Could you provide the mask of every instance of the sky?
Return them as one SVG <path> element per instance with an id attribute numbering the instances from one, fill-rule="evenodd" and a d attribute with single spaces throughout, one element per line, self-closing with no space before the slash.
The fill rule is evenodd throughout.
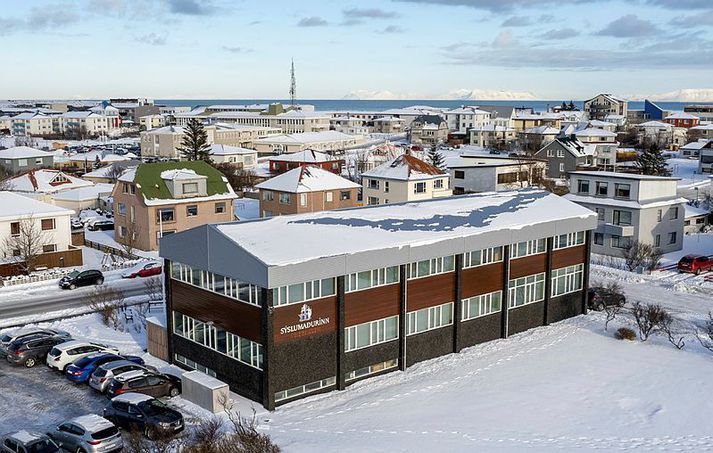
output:
<path id="1" fill-rule="evenodd" d="M 156 99 L 254 99 L 288 97 L 290 60 L 294 59 L 299 99 L 339 99 L 345 96 L 425 99 L 448 98 L 473 90 L 523 92 L 538 99 L 584 99 L 603 91 L 625 96 L 667 93 L 682 89 L 713 89 L 713 0 L 361 0 L 357 1 L 273 0 L 0 0 L 0 98 L 69 99 L 147 96 Z"/>

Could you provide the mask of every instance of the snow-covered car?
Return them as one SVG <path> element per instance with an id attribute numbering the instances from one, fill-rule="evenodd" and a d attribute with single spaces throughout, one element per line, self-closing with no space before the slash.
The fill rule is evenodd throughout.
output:
<path id="1" fill-rule="evenodd" d="M 83 229 L 84 225 L 84 223 L 81 219 L 77 218 L 72 218 L 70 221 L 71 229 L 75 230 L 82 229 Z"/>
<path id="2" fill-rule="evenodd" d="M 8 434 L 0 438 L 0 452 L 5 453 L 53 453 L 62 451 L 48 436 L 39 433 L 24 431 L 19 432 Z"/>
<path id="3" fill-rule="evenodd" d="M 0 357 L 6 356 L 10 344 L 23 339 L 30 338 L 35 338 L 59 336 L 70 339 L 71 335 L 67 332 L 61 330 L 48 328 L 25 328 L 13 331 L 12 331 L 5 334 L 0 337 Z"/>
<path id="4" fill-rule="evenodd" d="M 122 278 L 150 277 L 149 276 L 161 275 L 162 270 L 162 264 L 159 262 L 151 262 L 147 263 L 142 263 L 138 265 L 128 269 L 122 273 Z"/>
<path id="5" fill-rule="evenodd" d="M 55 346 L 48 354 L 46 360 L 46 364 L 51 368 L 59 371 L 66 372 L 67 368 L 74 362 L 93 353 L 102 352 L 119 353 L 118 348 L 102 344 L 78 340 L 74 340 Z"/>
<path id="6" fill-rule="evenodd" d="M 148 365 L 142 365 L 126 360 L 119 360 L 107 363 L 100 366 L 91 374 L 89 381 L 89 386 L 98 391 L 104 393 L 108 385 L 112 379 L 133 371 L 140 371 L 146 373 L 157 373 L 158 371 L 155 367 Z"/>
<path id="7" fill-rule="evenodd" d="M 87 228 L 91 231 L 95 231 L 102 230 L 100 231 L 110 230 L 114 230 L 115 226 L 114 221 L 110 219 L 101 219 L 90 223 Z"/>
<path id="8" fill-rule="evenodd" d="M 60 424 L 53 430 L 46 434 L 51 438 L 65 450 L 74 452 L 97 453 L 120 451 L 124 446 L 123 440 L 117 427 L 110 421 L 96 414 L 89 414 L 66 421 Z"/>

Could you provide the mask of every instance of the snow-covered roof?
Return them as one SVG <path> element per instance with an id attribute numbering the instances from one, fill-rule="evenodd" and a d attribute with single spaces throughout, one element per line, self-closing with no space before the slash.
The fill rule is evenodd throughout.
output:
<path id="1" fill-rule="evenodd" d="M 684 217 L 687 218 L 695 217 L 704 216 L 710 215 L 710 211 L 705 209 L 688 204 L 685 204 L 684 209 L 685 209 L 685 213 Z"/>
<path id="2" fill-rule="evenodd" d="M 82 201 L 97 199 L 99 196 L 109 194 L 113 191 L 114 185 L 107 183 L 98 183 L 92 186 L 77 188 L 61 192 L 53 196 L 54 200 L 73 201 L 77 202 Z"/>
<path id="3" fill-rule="evenodd" d="M 561 113 L 541 112 L 539 113 L 518 113 L 514 116 L 513 120 L 549 120 L 547 121 L 556 120 L 560 120 L 564 118 L 564 115 Z"/>
<path id="4" fill-rule="evenodd" d="M 572 171 L 569 175 L 580 175 L 602 177 L 606 177 L 626 179 L 641 180 L 675 181 L 680 180 L 680 178 L 663 176 L 655 176 L 630 173 L 624 173 L 608 171 Z"/>
<path id="5" fill-rule="evenodd" d="M 579 137 L 615 137 L 618 135 L 615 133 L 607 130 L 596 128 L 587 128 L 581 130 L 575 131 L 575 135 Z"/>
<path id="6" fill-rule="evenodd" d="M 596 128 L 611 127 L 616 127 L 616 124 L 604 121 L 598 120 L 592 120 L 590 121 L 589 122 L 589 126 Z"/>
<path id="7" fill-rule="evenodd" d="M 308 132 L 289 134 L 283 134 L 259 139 L 254 143 L 295 144 L 308 144 L 324 142 L 343 141 L 352 140 L 359 137 L 336 131 L 321 131 L 319 132 Z"/>
<path id="8" fill-rule="evenodd" d="M 678 198 L 672 198 L 661 200 L 661 199 L 649 202 L 641 203 L 634 200 L 625 200 L 613 198 L 607 198 L 591 196 L 586 196 L 569 193 L 563 196 L 563 197 L 570 201 L 580 204 L 597 204 L 609 206 L 633 209 L 643 209 L 663 207 L 675 204 L 683 204 L 688 200 L 682 197 Z"/>
<path id="9" fill-rule="evenodd" d="M 301 166 L 274 177 L 255 186 L 257 188 L 263 190 L 272 190 L 282 192 L 297 193 L 301 193 L 357 188 L 362 186 L 324 169 L 312 166 Z"/>
<path id="10" fill-rule="evenodd" d="M 392 116 L 381 116 L 383 117 L 374 118 L 373 122 L 403 122 L 405 121 L 401 118 L 397 118 Z"/>
<path id="11" fill-rule="evenodd" d="M 42 434 L 34 432 L 29 432 L 25 430 L 22 430 L 15 433 L 8 435 L 8 437 L 16 440 L 25 445 L 43 438 L 45 437 Z"/>
<path id="12" fill-rule="evenodd" d="M 98 415 L 94 414 L 89 414 L 77 417 L 71 420 L 71 422 L 78 425 L 82 427 L 87 431 L 92 433 L 109 428 L 114 427 L 114 424 L 108 420 Z"/>
<path id="13" fill-rule="evenodd" d="M 218 156 L 235 155 L 255 154 L 258 152 L 252 149 L 220 144 L 212 144 L 211 147 L 210 154 Z"/>
<path id="14" fill-rule="evenodd" d="M 691 130 L 707 130 L 705 131 L 712 130 L 713 132 L 713 122 L 712 124 L 700 125 L 692 127 Z"/>
<path id="15" fill-rule="evenodd" d="M 560 133 L 560 129 L 545 125 L 534 127 L 525 129 L 524 134 L 544 135 L 556 135 Z"/>
<path id="16" fill-rule="evenodd" d="M 206 179 L 207 177 L 199 174 L 193 169 L 180 168 L 178 169 L 167 170 L 160 173 L 161 179 L 168 180 L 183 180 L 202 179 Z"/>
<path id="17" fill-rule="evenodd" d="M 580 141 L 578 138 L 569 136 L 561 136 L 556 138 L 554 143 L 558 143 L 574 156 L 577 157 L 593 156 L 596 150 L 596 146 L 591 144 L 586 144 Z M 548 147 L 553 144 L 549 144 Z"/>
<path id="18" fill-rule="evenodd" d="M 699 140 L 692 142 L 688 143 L 685 145 L 681 147 L 681 149 L 692 150 L 699 150 L 705 147 L 709 142 L 713 141 L 713 140 L 707 139 L 699 139 Z"/>
<path id="19" fill-rule="evenodd" d="M 153 400 L 154 398 L 151 396 L 144 394 L 132 392 L 128 392 L 115 396 L 111 401 L 118 402 L 124 402 L 130 404 L 138 404 L 142 402 Z"/>
<path id="20" fill-rule="evenodd" d="M 91 163 L 95 162 L 98 157 L 101 162 L 107 163 L 111 163 L 118 162 L 127 161 L 131 159 L 128 155 L 121 155 L 110 153 L 105 153 L 102 151 L 91 151 L 86 153 L 78 153 L 73 155 L 69 157 L 69 160 L 75 162 L 87 162 Z"/>
<path id="21" fill-rule="evenodd" d="M 33 216 L 58 215 L 72 215 L 74 211 L 47 203 L 12 192 L 0 191 L 0 219 L 13 219 L 21 217 Z"/>
<path id="22" fill-rule="evenodd" d="M 260 218 L 259 200 L 250 198 L 240 198 L 234 200 L 233 205 L 234 211 L 234 215 L 240 220 L 251 220 Z"/>
<path id="23" fill-rule="evenodd" d="M 82 187 L 93 186 L 92 182 L 81 179 L 62 172 L 58 170 L 44 169 L 33 170 L 10 179 L 9 182 L 11 190 L 18 192 L 33 192 L 52 193 Z"/>
<path id="24" fill-rule="evenodd" d="M 679 112 L 675 112 L 665 117 L 665 120 L 698 120 L 701 119 L 697 116 L 686 112 L 680 111 Z"/>
<path id="25" fill-rule="evenodd" d="M 330 257 L 350 255 L 362 252 L 387 249 L 398 249 L 438 243 L 444 241 L 487 234 L 501 234 L 504 241 L 509 240 L 509 232 L 519 231 L 528 226 L 550 222 L 560 224 L 566 220 L 580 219 L 589 221 L 596 220 L 596 214 L 547 191 L 529 190 L 484 193 L 414 202 L 274 217 L 257 221 L 220 224 L 212 226 L 268 266 L 279 266 Z"/>
<path id="26" fill-rule="evenodd" d="M 48 157 L 53 156 L 53 154 L 30 147 L 26 146 L 17 146 L 11 148 L 0 150 L 0 159 L 16 159 L 39 158 Z"/>
<path id="27" fill-rule="evenodd" d="M 61 116 L 64 118 L 82 119 L 92 117 L 99 118 L 103 116 L 90 111 L 69 111 L 62 114 Z"/>
<path id="28" fill-rule="evenodd" d="M 430 164 L 411 155 L 407 154 L 403 154 L 387 161 L 383 164 L 369 171 L 362 173 L 362 177 L 390 179 L 407 181 L 408 180 L 418 180 L 431 179 L 445 175 L 446 173 Z"/>
<path id="29" fill-rule="evenodd" d="M 189 380 L 194 382 L 200 385 L 205 388 L 213 390 L 217 390 L 222 388 L 227 387 L 227 384 L 217 379 L 202 372 L 196 370 L 183 373 L 182 378 L 184 380 Z"/>
<path id="30" fill-rule="evenodd" d="M 288 154 L 284 154 L 269 158 L 271 161 L 288 162 L 320 163 L 336 161 L 339 159 L 324 153 L 308 149 L 294 153 Z"/>
<path id="31" fill-rule="evenodd" d="M 179 126 L 170 125 L 166 126 L 149 130 L 150 131 L 142 132 L 142 134 L 152 135 L 171 134 L 184 134 L 184 128 Z"/>
<path id="32" fill-rule="evenodd" d="M 642 123 L 641 122 L 638 126 L 640 127 L 647 128 L 669 128 L 673 126 L 669 123 L 666 123 L 658 121 L 650 121 Z"/>

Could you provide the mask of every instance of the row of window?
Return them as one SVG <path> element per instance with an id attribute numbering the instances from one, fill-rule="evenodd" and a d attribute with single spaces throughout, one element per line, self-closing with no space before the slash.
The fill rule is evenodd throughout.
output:
<path id="1" fill-rule="evenodd" d="M 585 232 L 577 232 L 575 233 L 571 233 L 559 235 L 554 237 L 553 246 L 554 250 L 561 249 L 580 245 L 584 244 L 585 240 Z"/>
<path id="2" fill-rule="evenodd" d="M 292 198 L 290 193 L 280 193 L 278 195 L 280 204 L 290 205 L 292 202 Z M 351 191 L 339 191 L 339 201 L 351 200 Z M 274 192 L 266 190 L 262 191 L 264 201 L 274 201 Z M 334 201 L 334 192 L 330 191 L 324 191 L 324 202 L 330 203 Z M 299 194 L 299 206 L 307 206 L 308 202 L 308 196 L 304 193 Z"/>
<path id="3" fill-rule="evenodd" d="M 173 332 L 180 336 L 228 356 L 253 367 L 262 370 L 263 362 L 263 346 L 260 344 L 251 340 L 240 337 L 215 326 L 210 323 L 206 323 L 174 311 L 173 314 Z"/>
<path id="4" fill-rule="evenodd" d="M 614 183 L 614 198 L 629 200 L 631 196 L 631 185 L 623 183 Z M 601 197 L 607 197 L 608 193 L 609 183 L 602 181 L 596 181 L 595 184 L 594 196 Z M 590 194 L 590 188 L 591 184 L 589 180 L 578 180 L 577 187 L 577 194 L 588 195 Z"/>
<path id="5" fill-rule="evenodd" d="M 274 306 L 284 305 L 302 302 L 321 298 L 336 295 L 335 277 L 288 285 L 283 286 L 274 289 L 272 294 Z"/>
<path id="6" fill-rule="evenodd" d="M 174 354 L 175 361 L 182 364 L 191 369 L 196 370 L 213 377 L 217 377 L 215 371 L 198 363 L 179 354 Z"/>
<path id="7" fill-rule="evenodd" d="M 275 393 L 275 402 L 277 402 L 309 393 L 319 390 L 326 387 L 334 386 L 336 383 L 336 377 L 331 377 L 289 389 L 281 391 Z"/>
<path id="8" fill-rule="evenodd" d="M 171 277 L 176 280 L 222 295 L 253 305 L 262 306 L 262 294 L 261 287 L 243 282 L 211 272 L 201 270 L 181 263 L 171 262 Z"/>
<path id="9" fill-rule="evenodd" d="M 611 235 L 611 247 L 622 249 L 627 247 L 630 245 L 631 239 L 627 237 L 623 237 L 616 235 Z M 593 242 L 595 245 L 604 246 L 605 242 L 604 234 L 596 232 L 593 235 Z M 667 240 L 667 244 L 670 245 L 676 244 L 678 239 L 677 232 L 671 232 L 666 234 Z M 661 235 L 657 233 L 654 237 L 653 246 L 656 247 L 661 247 Z"/>
<path id="10" fill-rule="evenodd" d="M 175 208 L 161 208 L 156 210 L 156 224 L 174 222 L 176 219 L 175 212 Z M 186 205 L 186 217 L 198 216 L 198 205 Z M 226 202 L 217 202 L 214 206 L 214 214 L 221 214 L 226 212 Z"/>
<path id="11" fill-rule="evenodd" d="M 452 324 L 453 320 L 453 302 L 441 305 L 427 308 L 407 313 L 407 335 L 411 335 L 443 327 Z"/>
<path id="12" fill-rule="evenodd" d="M 383 371 L 394 368 L 398 366 L 398 359 L 392 359 L 382 362 L 378 363 L 365 367 L 345 373 L 345 381 L 349 381 L 374 374 Z"/>
<path id="13" fill-rule="evenodd" d="M 376 320 L 345 328 L 345 352 L 353 351 L 359 349 L 387 342 L 398 338 L 398 330 L 399 316 L 392 316 L 392 317 Z"/>
<path id="14" fill-rule="evenodd" d="M 352 292 L 389 284 L 398 283 L 400 279 L 399 274 L 399 266 L 392 266 L 384 268 L 376 269 L 368 271 L 364 271 L 347 275 L 345 280 L 346 284 L 345 292 Z"/>
<path id="15" fill-rule="evenodd" d="M 11 236 L 16 237 L 21 235 L 22 232 L 25 236 L 29 236 L 33 227 L 32 223 L 30 223 L 31 219 L 25 225 L 21 225 L 21 222 L 10 222 L 10 230 Z M 54 218 L 49 218 L 45 219 L 41 219 L 40 224 L 42 231 L 50 231 L 56 229 L 56 222 Z"/>

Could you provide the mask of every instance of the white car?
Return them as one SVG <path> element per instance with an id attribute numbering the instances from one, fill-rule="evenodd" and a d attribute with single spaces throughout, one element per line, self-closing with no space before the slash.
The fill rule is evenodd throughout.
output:
<path id="1" fill-rule="evenodd" d="M 77 340 L 62 343 L 54 347 L 47 355 L 46 364 L 51 368 L 59 371 L 66 372 L 67 367 L 74 362 L 93 353 L 100 352 L 119 353 L 118 348 L 102 344 Z"/>

